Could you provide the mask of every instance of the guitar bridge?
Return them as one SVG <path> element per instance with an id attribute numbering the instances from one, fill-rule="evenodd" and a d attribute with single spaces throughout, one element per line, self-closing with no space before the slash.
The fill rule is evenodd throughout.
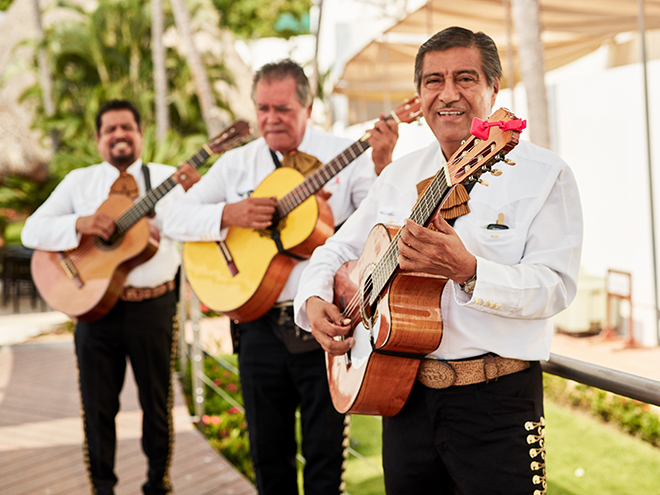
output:
<path id="1" fill-rule="evenodd" d="M 84 285 L 79 273 L 73 262 L 66 254 L 62 252 L 57 252 L 58 256 L 60 260 L 60 265 L 63 269 L 68 278 L 74 281 L 78 288 L 82 288 Z"/>

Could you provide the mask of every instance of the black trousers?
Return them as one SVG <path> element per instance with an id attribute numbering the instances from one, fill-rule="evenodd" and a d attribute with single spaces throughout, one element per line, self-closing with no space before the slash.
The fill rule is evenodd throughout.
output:
<path id="1" fill-rule="evenodd" d="M 240 333 L 239 367 L 248 427 L 251 454 L 255 470 L 257 486 L 260 495 L 297 495 L 295 416 L 296 409 L 300 406 L 302 430 L 302 454 L 306 461 L 304 472 L 304 492 L 309 495 L 338 495 L 340 491 L 343 457 L 343 441 L 344 416 L 335 410 L 330 398 L 326 372 L 324 351 L 319 350 L 298 354 L 289 353 L 284 345 L 273 333 L 272 325 L 278 324 L 267 315 L 255 321 L 235 325 Z"/>
<path id="2" fill-rule="evenodd" d="M 416 382 L 409 398 L 401 412 L 396 416 L 383 419 L 383 459 L 387 495 L 422 494 L 455 495 L 545 495 L 545 452 L 541 366 L 534 361 L 529 369 L 502 377 L 493 382 L 435 390 Z"/>
<path id="3" fill-rule="evenodd" d="M 173 321 L 176 311 L 176 294 L 171 292 L 159 298 L 138 302 L 119 302 L 104 318 L 92 323 L 78 323 L 75 332 L 75 345 L 78 364 L 85 437 L 85 460 L 93 488 L 92 492 L 101 495 L 113 494 L 117 478 L 114 471 L 116 441 L 115 418 L 120 408 L 119 397 L 124 382 L 127 360 L 130 360 L 137 385 L 143 414 L 142 431 L 142 448 L 148 459 L 149 468 L 143 490 L 145 495 L 170 493 L 171 485 L 168 474 L 173 446 L 172 404 L 173 400 L 172 371 L 176 340 L 173 334 Z"/>

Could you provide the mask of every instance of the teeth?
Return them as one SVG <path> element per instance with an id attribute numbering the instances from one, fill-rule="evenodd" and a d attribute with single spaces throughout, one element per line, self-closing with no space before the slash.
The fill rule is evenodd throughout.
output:
<path id="1" fill-rule="evenodd" d="M 440 115 L 455 116 L 460 115 L 464 112 L 456 111 L 440 111 L 439 113 Z"/>
<path id="2" fill-rule="evenodd" d="M 122 142 L 118 142 L 120 143 L 116 143 L 113 147 L 114 149 L 119 148 L 125 148 L 129 147 L 128 143 Z"/>

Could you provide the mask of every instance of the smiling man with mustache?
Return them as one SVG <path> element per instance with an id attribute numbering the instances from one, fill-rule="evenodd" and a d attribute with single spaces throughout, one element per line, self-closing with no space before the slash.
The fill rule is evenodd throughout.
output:
<path id="1" fill-rule="evenodd" d="M 304 273 L 293 305 L 297 324 L 310 330 L 329 355 L 341 356 L 355 345 L 355 338 L 346 336 L 350 328 L 338 307 L 333 304 L 334 275 L 344 262 L 359 258 L 372 228 L 378 224 L 403 226 L 397 244 L 399 269 L 448 279 L 437 294 L 442 318 L 442 339 L 438 348 L 423 358 L 409 397 L 398 414 L 383 419 L 383 462 L 387 495 L 425 494 L 460 495 L 540 495 L 546 493 L 542 374 L 539 361 L 548 359 L 553 330 L 552 317 L 567 306 L 575 296 L 582 241 L 582 219 L 578 190 L 570 168 L 552 152 L 521 141 L 508 156 L 518 163 L 497 177 L 489 177 L 490 188 L 478 184 L 470 191 L 469 212 L 455 219 L 453 226 L 439 213 L 432 218 L 433 231 L 408 219 L 426 179 L 435 176 L 470 135 L 473 118 L 487 120 L 498 95 L 502 71 L 495 42 L 485 34 L 453 26 L 434 35 L 418 49 L 414 76 L 425 119 L 437 140 L 429 146 L 391 163 L 382 173 L 359 208 L 338 233 L 315 251 Z M 407 314 L 431 314 L 437 307 L 411 308 Z M 423 315 L 411 324 L 423 327 Z"/>
<path id="2" fill-rule="evenodd" d="M 112 310 L 97 321 L 86 323 L 78 321 L 74 333 L 84 423 L 86 463 L 91 484 L 90 491 L 97 495 L 113 495 L 117 477 L 114 470 L 116 440 L 115 417 L 119 410 L 119 397 L 125 377 L 127 358 L 131 364 L 138 387 L 144 417 L 142 446 L 149 462 L 148 478 L 142 489 L 145 495 L 164 495 L 172 491 L 169 471 L 173 444 L 172 413 L 171 408 L 173 347 L 176 343 L 173 326 L 176 309 L 175 277 L 181 261 L 176 242 L 161 234 L 157 252 L 152 258 L 130 270 L 119 300 Z M 143 137 L 139 112 L 133 104 L 124 100 L 112 100 L 101 108 L 96 117 L 96 139 L 98 151 L 104 161 L 99 164 L 74 170 L 67 175 L 47 200 L 26 222 L 22 234 L 22 241 L 28 247 L 46 251 L 64 251 L 78 247 L 83 233 L 107 240 L 115 229 L 116 219 L 98 209 L 111 193 L 126 194 L 136 199 L 145 195 L 150 183 L 155 187 L 174 174 L 174 180 L 188 188 L 199 176 L 188 163 L 178 169 L 160 163 L 142 164 Z M 160 232 L 162 215 L 176 198 L 184 193 L 183 187 L 176 187 L 156 204 L 154 213 L 149 220 L 152 228 Z"/>

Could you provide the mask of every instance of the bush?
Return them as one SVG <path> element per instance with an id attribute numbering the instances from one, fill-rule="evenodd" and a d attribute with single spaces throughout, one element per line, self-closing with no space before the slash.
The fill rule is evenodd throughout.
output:
<path id="1" fill-rule="evenodd" d="M 208 383 L 205 387 L 205 394 L 204 413 L 197 425 L 212 446 L 229 461 L 243 474 L 254 483 L 255 477 L 250 455 L 247 427 L 244 413 L 242 409 L 242 397 L 239 377 L 228 369 L 222 366 L 212 357 L 206 356 L 204 360 L 204 373 L 223 394 L 219 394 Z M 191 393 L 192 388 L 190 367 L 185 377 L 184 391 L 191 414 L 194 414 Z"/>
<path id="2" fill-rule="evenodd" d="M 606 422 L 617 425 L 624 431 L 641 439 L 657 447 L 660 446 L 660 419 L 656 413 L 649 404 L 574 382 L 552 375 L 544 374 L 544 387 L 546 398 L 559 404 L 566 405 L 586 412 Z"/>

